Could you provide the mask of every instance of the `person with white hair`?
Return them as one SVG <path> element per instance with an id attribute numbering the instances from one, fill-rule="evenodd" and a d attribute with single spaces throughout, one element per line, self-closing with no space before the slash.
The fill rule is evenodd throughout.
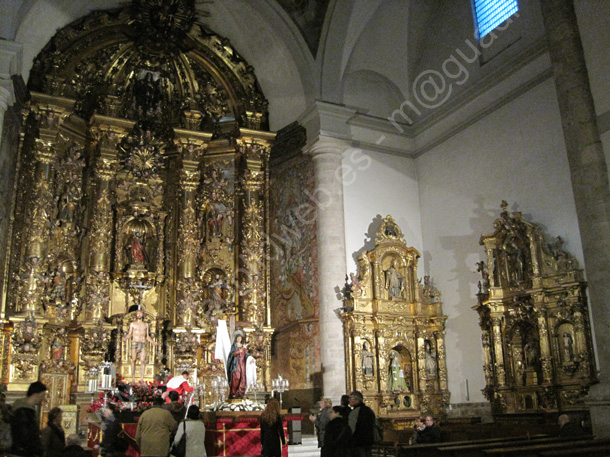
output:
<path id="1" fill-rule="evenodd" d="M 585 433 L 584 429 L 576 422 L 572 422 L 568 414 L 562 414 L 558 417 L 559 433 L 559 437 L 578 437 L 584 435 Z"/>

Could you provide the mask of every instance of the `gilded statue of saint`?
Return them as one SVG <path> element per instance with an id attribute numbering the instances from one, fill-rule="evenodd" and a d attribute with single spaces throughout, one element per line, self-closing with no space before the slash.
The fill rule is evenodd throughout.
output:
<path id="1" fill-rule="evenodd" d="M 139 231 L 135 231 L 130 238 L 126 247 L 129 258 L 131 265 L 146 266 L 146 261 L 147 257 L 146 252 L 144 247 L 142 233 Z"/>
<path id="2" fill-rule="evenodd" d="M 394 258 L 391 263 L 389 268 L 385 272 L 385 287 L 388 291 L 388 298 L 397 297 L 401 297 L 404 286 L 404 276 L 399 273 L 396 267 L 396 262 Z"/>

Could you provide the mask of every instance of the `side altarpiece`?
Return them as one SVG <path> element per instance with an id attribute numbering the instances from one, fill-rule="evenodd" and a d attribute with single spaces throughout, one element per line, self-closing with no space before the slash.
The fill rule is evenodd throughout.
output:
<path id="1" fill-rule="evenodd" d="M 477 264 L 483 277 L 479 284 L 478 303 L 474 308 L 479 314 L 484 354 L 484 370 L 486 382 L 484 393 L 490 402 L 495 413 L 531 412 L 541 410 L 559 410 L 582 409 L 589 387 L 597 381 L 584 275 L 573 256 L 563 249 L 563 240 L 559 237 L 549 243 L 538 226 L 523 220 L 520 212 L 507 212 L 507 202 L 502 202 L 502 211 L 499 218 L 494 221 L 494 233 L 482 235 L 480 241 L 486 252 L 486 260 Z"/>
<path id="2" fill-rule="evenodd" d="M 176 1 L 169 16 L 159 1 L 137 1 L 116 10 L 96 11 L 60 30 L 35 59 L 28 87 L 31 98 L 24 112 L 8 248 L 2 267 L 2 311 L 5 323 L 2 335 L 1 378 L 11 391 L 23 390 L 38 378 L 50 383 L 53 396 L 46 407 L 70 403 L 70 396 L 87 391 L 87 374 L 105 361 L 114 363 L 122 377 L 131 377 L 129 341 L 123 340 L 136 309 L 142 309 L 151 333 L 144 379 L 150 381 L 164 366 L 175 372 L 185 368 L 199 369 L 199 376 L 224 374 L 222 364 L 214 361 L 215 321 L 225 319 L 246 333 L 250 352 L 258 358 L 259 380 L 268 386 L 271 333 L 268 300 L 269 274 L 267 260 L 269 151 L 275 136 L 267 130 L 267 104 L 252 69 L 229 43 L 198 22 L 193 1 Z"/>
<path id="3" fill-rule="evenodd" d="M 422 414 L 443 414 L 449 404 L 449 393 L 447 389 L 446 355 L 444 338 L 446 316 L 442 314 L 440 294 L 432 285 L 428 276 L 424 276 L 423 281 L 418 280 L 417 273 L 419 254 L 415 248 L 407 246 L 400 228 L 390 215 L 382 221 L 376 235 L 374 249 L 363 253 L 358 259 L 358 275 L 353 275 L 343 288 L 344 304 L 341 314 L 344 325 L 347 383 L 347 391 L 356 390 L 362 391 L 366 401 L 379 415 L 396 419 L 407 419 Z"/>

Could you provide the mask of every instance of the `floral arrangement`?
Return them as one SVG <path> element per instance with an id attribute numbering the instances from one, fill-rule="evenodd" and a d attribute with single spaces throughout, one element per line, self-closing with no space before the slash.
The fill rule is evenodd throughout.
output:
<path id="1" fill-rule="evenodd" d="M 162 394 L 162 389 L 163 383 L 159 381 L 139 381 L 132 384 L 126 383 L 123 378 L 117 378 L 116 388 L 107 394 L 105 391 L 100 392 L 98 398 L 92 401 L 86 410 L 89 413 L 94 413 L 102 408 L 105 403 L 105 399 L 115 405 L 118 412 L 131 411 L 141 412 L 152 407 L 154 397 L 160 397 Z"/>
<path id="2" fill-rule="evenodd" d="M 244 400 L 239 403 L 229 403 L 211 404 L 205 406 L 204 410 L 213 411 L 260 411 L 264 410 L 264 405 L 259 404 L 254 402 L 250 400 Z"/>
<path id="3" fill-rule="evenodd" d="M 99 410 L 103 407 L 104 403 L 105 392 L 100 392 L 98 399 L 94 400 L 92 400 L 91 404 L 87 407 L 86 412 L 89 413 L 93 413 Z"/>

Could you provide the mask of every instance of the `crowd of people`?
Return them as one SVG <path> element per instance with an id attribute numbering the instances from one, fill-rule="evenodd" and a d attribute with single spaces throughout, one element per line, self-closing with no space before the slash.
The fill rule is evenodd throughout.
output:
<path id="1" fill-rule="evenodd" d="M 342 395 L 340 406 L 333 406 L 330 398 L 322 398 L 320 402 L 320 411 L 315 415 L 310 415 L 310 419 L 314 424 L 320 449 L 321 457 L 371 457 L 372 447 L 376 440 L 375 436 L 377 424 L 376 416 L 372 409 L 365 404 L 361 391 L 354 391 L 349 395 Z M 268 457 L 278 457 L 273 454 Z"/>
<path id="2" fill-rule="evenodd" d="M 59 407 L 52 408 L 48 413 L 47 426 L 40 430 L 38 413 L 37 409 L 46 400 L 47 388 L 42 382 L 37 381 L 29 385 L 25 398 L 17 399 L 10 408 L 6 403 L 4 394 L 0 394 L 0 452 L 13 456 L 34 457 L 85 457 L 92 454 L 84 449 L 80 444 L 81 438 L 76 434 L 66 435 L 62 426 L 63 412 Z"/>
<path id="3" fill-rule="evenodd" d="M 66 437 L 62 424 L 63 412 L 58 406 L 49 410 L 47 426 L 40 431 L 37 409 L 46 400 L 47 388 L 42 382 L 34 382 L 29 387 L 26 397 L 18 400 L 10 407 L 6 404 L 4 394 L 0 394 L 0 452 L 11 456 L 26 457 L 84 457 L 92 454 L 80 445 L 80 437 L 74 433 Z M 206 457 L 205 442 L 205 428 L 198 405 L 191 405 L 186 409 L 178 392 L 171 391 L 165 402 L 163 397 L 155 397 L 153 407 L 143 412 L 138 421 L 135 438 L 141 457 L 165 457 L 176 454 L 179 443 L 185 442 L 183 457 Z M 354 391 L 349 395 L 342 395 L 340 406 L 333 406 L 330 398 L 320 399 L 320 412 L 309 417 L 315 426 L 321 457 L 370 457 L 374 443 L 380 440 L 377 419 L 372 409 L 366 405 L 361 391 Z M 279 400 L 271 397 L 260 417 L 261 456 L 266 457 L 282 457 L 282 447 L 286 445 Z M 102 412 L 102 440 L 98 450 L 102 457 L 125 457 L 129 447 L 116 416 L 115 406 L 108 402 Z M 432 416 L 416 417 L 413 433 L 408 444 L 420 444 L 437 443 L 441 441 L 441 433 Z M 584 432 L 580 424 L 571 421 L 566 413 L 559 416 L 559 437 L 581 437 Z"/>

